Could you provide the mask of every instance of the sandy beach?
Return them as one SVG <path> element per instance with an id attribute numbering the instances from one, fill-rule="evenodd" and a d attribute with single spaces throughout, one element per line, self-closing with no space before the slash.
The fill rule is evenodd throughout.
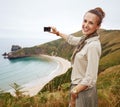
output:
<path id="1" fill-rule="evenodd" d="M 41 55 L 37 56 L 40 57 L 48 58 L 48 59 L 56 61 L 58 64 L 58 65 L 54 71 L 51 72 L 53 73 L 51 73 L 47 76 L 43 78 L 41 78 L 34 80 L 29 83 L 25 84 L 22 86 L 24 88 L 20 91 L 24 91 L 25 96 L 26 95 L 33 96 L 37 94 L 46 84 L 57 76 L 61 75 L 67 72 L 67 70 L 71 67 L 71 63 L 67 60 L 63 58 L 55 56 Z M 9 90 L 9 91 L 12 95 L 16 95 L 14 93 L 14 90 Z"/>

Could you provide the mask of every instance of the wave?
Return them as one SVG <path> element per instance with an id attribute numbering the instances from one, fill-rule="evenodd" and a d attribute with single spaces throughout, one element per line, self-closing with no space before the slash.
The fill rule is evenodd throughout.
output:
<path id="1" fill-rule="evenodd" d="M 8 61 L 7 59 L 5 64 L 4 62 L 5 67 L 4 65 L 4 68 L 0 68 L 0 88 L 5 89 L 5 90 L 9 88 L 11 87 L 8 85 L 15 83 L 22 85 L 30 82 L 30 81 L 45 77 L 46 76 L 48 76 L 52 71 L 53 73 L 53 70 L 57 68 L 55 67 L 59 65 L 54 61 L 52 60 L 47 60 L 43 58 L 39 58 L 29 57 L 31 58 L 26 58 L 21 60 L 17 60 L 12 62 L 7 62 Z M 3 65 L 2 63 L 0 66 L 2 65 L 3 66 Z"/>

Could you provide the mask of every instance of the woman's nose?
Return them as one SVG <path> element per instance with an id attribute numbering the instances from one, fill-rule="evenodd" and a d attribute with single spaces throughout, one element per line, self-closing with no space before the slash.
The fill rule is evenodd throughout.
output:
<path id="1" fill-rule="evenodd" d="M 86 27 L 88 27 L 88 23 L 84 23 L 84 27 L 88 28 Z"/>

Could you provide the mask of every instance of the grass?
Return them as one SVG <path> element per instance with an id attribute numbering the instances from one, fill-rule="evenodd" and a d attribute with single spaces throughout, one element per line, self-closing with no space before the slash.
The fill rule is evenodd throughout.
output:
<path id="1" fill-rule="evenodd" d="M 120 49 L 118 50 L 117 50 L 113 52 L 112 52 L 105 56 L 101 58 L 100 63 L 100 71 L 102 71 L 112 66 L 119 65 L 120 63 Z"/>
<path id="2" fill-rule="evenodd" d="M 39 92 L 36 96 L 32 97 L 27 96 L 23 96 L 19 89 L 20 89 L 19 85 L 15 84 L 14 85 L 13 87 L 16 93 L 17 97 L 14 97 L 12 96 L 8 93 L 3 93 L 3 91 L 0 91 L 0 107 L 68 107 L 69 101 L 69 91 L 70 83 L 62 83 L 64 84 L 57 82 L 59 83 L 52 84 L 48 84 L 45 86 L 51 86 L 46 88 L 43 91 Z M 98 95 L 99 103 L 99 107 L 120 107 L 120 84 L 119 86 L 120 80 L 120 65 L 116 65 L 118 66 L 114 66 L 107 69 L 103 72 L 99 74 L 98 80 L 97 83 Z M 64 75 L 60 75 L 62 76 L 57 77 L 49 83 L 54 83 L 53 81 L 57 79 L 64 78 L 65 75 L 67 78 L 67 79 L 63 81 L 69 81 L 68 78 L 70 74 L 70 72 L 68 72 Z M 50 88 L 53 87 L 53 89 Z"/>
<path id="3" fill-rule="evenodd" d="M 99 70 L 100 72 L 98 77 L 97 86 L 98 91 L 99 107 L 120 107 L 120 31 L 118 30 L 106 30 L 100 29 L 99 31 L 101 43 L 102 43 L 103 51 L 100 61 L 100 65 Z M 68 107 L 69 99 L 69 93 L 70 81 L 71 69 L 69 69 L 66 73 L 62 75 L 55 78 L 46 85 L 39 94 L 33 97 L 26 96 L 22 96 L 22 92 L 19 91 L 19 85 L 15 84 L 13 84 L 17 86 L 16 87 L 12 87 L 16 89 L 16 93 L 18 97 L 14 97 L 12 96 L 8 93 L 4 93 L 4 91 L 0 90 L 0 107 Z M 69 59 L 72 54 L 74 47 L 70 46 L 64 41 L 60 38 L 59 40 L 38 46 L 37 46 L 30 48 L 25 48 L 20 50 L 15 53 L 14 52 L 15 56 L 23 55 L 27 56 L 36 54 L 40 54 L 56 55 L 64 58 Z M 82 35 L 80 31 L 75 33 L 72 35 L 78 36 Z"/>
<path id="4" fill-rule="evenodd" d="M 120 107 L 119 104 L 120 106 L 120 65 L 116 65 L 118 66 L 111 67 L 107 69 L 99 75 L 98 81 L 97 84 L 98 89 L 99 103 L 99 107 Z"/>

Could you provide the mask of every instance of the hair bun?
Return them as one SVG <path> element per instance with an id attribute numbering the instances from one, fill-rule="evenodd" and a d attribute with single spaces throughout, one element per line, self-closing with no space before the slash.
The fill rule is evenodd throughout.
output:
<path id="1" fill-rule="evenodd" d="M 105 16 L 105 14 L 103 10 L 101 9 L 103 8 L 97 7 L 95 8 L 88 11 L 88 12 L 92 13 L 98 16 L 99 18 L 98 25 L 100 25 L 101 24 L 103 19 Z"/>
<path id="2" fill-rule="evenodd" d="M 101 9 L 103 8 L 98 7 L 94 9 L 99 12 L 101 15 L 103 19 L 105 16 L 105 14 L 103 10 Z"/>

